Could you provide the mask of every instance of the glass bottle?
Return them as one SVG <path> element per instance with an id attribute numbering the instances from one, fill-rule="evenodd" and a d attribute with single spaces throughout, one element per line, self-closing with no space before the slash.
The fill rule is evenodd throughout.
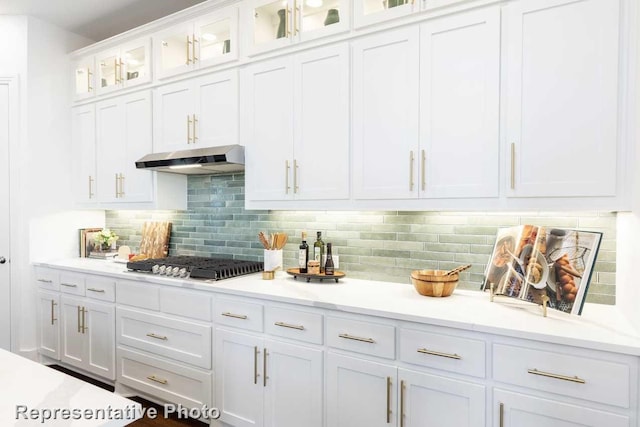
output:
<path id="1" fill-rule="evenodd" d="M 327 250 L 326 263 L 324 269 L 325 275 L 334 275 L 334 264 L 332 256 L 332 243 L 327 243 Z"/>
<path id="2" fill-rule="evenodd" d="M 317 233 L 317 239 L 315 243 L 314 244 L 314 260 L 318 261 L 320 265 L 320 273 L 324 272 L 324 267 L 322 261 L 323 261 L 324 249 L 325 245 L 323 241 L 322 240 L 321 233 L 319 230 Z"/>
<path id="3" fill-rule="evenodd" d="M 298 259 L 299 271 L 301 273 L 307 273 L 307 265 L 309 258 L 309 247 L 306 241 L 307 236 L 307 232 L 302 232 L 302 242 L 299 247 L 299 255 Z"/>

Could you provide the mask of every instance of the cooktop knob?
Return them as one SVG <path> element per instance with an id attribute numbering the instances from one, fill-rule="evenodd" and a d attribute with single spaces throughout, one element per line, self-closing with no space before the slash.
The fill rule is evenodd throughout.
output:
<path id="1" fill-rule="evenodd" d="M 177 277 L 179 276 L 180 268 L 176 266 L 177 267 L 173 267 L 172 272 L 172 276 Z"/>
<path id="2" fill-rule="evenodd" d="M 166 268 L 166 267 L 167 266 L 163 265 L 159 267 L 158 274 L 165 274 Z"/>
<path id="3" fill-rule="evenodd" d="M 188 277 L 187 276 L 187 269 L 185 268 L 181 268 L 179 271 L 179 277 L 184 278 Z"/>
<path id="4" fill-rule="evenodd" d="M 159 270 L 160 266 L 156 264 L 157 265 L 153 265 L 152 269 L 152 273 L 154 274 L 158 274 L 159 272 Z"/>

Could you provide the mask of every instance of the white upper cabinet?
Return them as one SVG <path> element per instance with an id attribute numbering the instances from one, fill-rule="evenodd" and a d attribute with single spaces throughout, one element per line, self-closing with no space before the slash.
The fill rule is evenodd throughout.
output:
<path id="1" fill-rule="evenodd" d="M 238 8 L 234 6 L 221 9 L 217 11 L 203 16 L 196 20 L 186 22 L 169 28 L 153 36 L 155 68 L 158 79 L 235 60 L 238 58 L 238 45 L 237 41 L 238 27 Z"/>
<path id="2" fill-rule="evenodd" d="M 357 28 L 409 15 L 420 10 L 420 6 L 413 0 L 354 0 L 354 27 Z"/>
<path id="3" fill-rule="evenodd" d="M 245 7 L 246 26 L 250 29 L 246 43 L 250 55 L 286 46 L 296 42 L 310 40 L 348 30 L 349 26 L 349 2 L 345 0 L 253 0 Z"/>
<path id="4" fill-rule="evenodd" d="M 165 152 L 234 144 L 238 144 L 238 97 L 238 73 L 236 69 L 207 75 L 201 77 L 163 86 L 156 89 L 154 99 L 154 152 Z"/>
<path id="5" fill-rule="evenodd" d="M 146 83 L 151 81 L 151 75 L 150 42 L 149 38 L 144 38 L 118 47 L 104 52 L 96 56 L 97 74 L 97 90 L 98 94 L 108 93 L 114 90 L 130 87 L 140 84 Z"/>
<path id="6" fill-rule="evenodd" d="M 617 185 L 619 139 L 618 128 L 619 3 L 611 0 L 538 0 L 511 2 L 505 6 L 505 45 L 506 132 L 504 144 L 507 195 L 514 197 L 575 197 L 586 196 L 607 197 L 616 195 Z"/>
<path id="7" fill-rule="evenodd" d="M 88 56 L 79 59 L 74 62 L 73 73 L 74 73 L 73 80 L 73 98 L 77 101 L 89 98 L 95 96 L 96 92 L 95 87 L 95 65 L 93 56 Z"/>
<path id="8" fill-rule="evenodd" d="M 76 107 L 72 109 L 72 149 L 76 156 L 72 165 L 73 185 L 75 198 L 78 203 L 91 203 L 97 201 L 96 186 L 96 147 L 95 124 L 95 106 L 92 104 Z"/>

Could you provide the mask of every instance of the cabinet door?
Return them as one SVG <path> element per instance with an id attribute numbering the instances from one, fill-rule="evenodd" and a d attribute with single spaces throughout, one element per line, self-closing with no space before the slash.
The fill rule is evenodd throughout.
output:
<path id="1" fill-rule="evenodd" d="M 194 99 L 193 83 L 189 80 L 159 87 L 155 90 L 153 103 L 154 135 L 153 152 L 158 153 L 190 149 L 193 141 L 192 134 L 193 129 Z"/>
<path id="2" fill-rule="evenodd" d="M 358 28 L 377 23 L 405 16 L 419 10 L 419 2 L 410 0 L 354 0 L 353 6 L 354 10 L 354 27 Z"/>
<path id="3" fill-rule="evenodd" d="M 263 352 L 262 339 L 256 336 L 217 329 L 216 334 L 216 365 L 215 369 L 216 383 L 215 402 L 221 413 L 221 421 L 236 427 L 263 426 L 263 379 L 262 375 L 263 359 Z"/>
<path id="4" fill-rule="evenodd" d="M 419 183 L 421 197 L 447 198 L 494 197 L 499 196 L 499 146 L 500 10 L 499 6 L 426 22 L 421 26 L 420 81 L 420 175 L 415 177 Z"/>
<path id="5" fill-rule="evenodd" d="M 603 426 L 612 427 L 630 427 L 631 423 L 628 417 L 566 403 L 562 403 L 557 400 L 549 400 L 509 391 L 494 389 L 494 419 L 492 425 L 504 427 L 599 427 Z"/>
<path id="6" fill-rule="evenodd" d="M 192 60 L 194 51 L 193 40 L 193 22 L 187 22 L 169 28 L 153 36 L 154 64 L 154 69 L 155 75 L 159 78 L 164 78 L 194 69 Z"/>
<path id="7" fill-rule="evenodd" d="M 350 16 L 350 3 L 345 0 L 297 0 L 295 4 L 296 10 L 294 13 L 298 14 L 294 23 L 294 35 L 298 41 L 306 41 L 330 35 L 349 30 Z"/>
<path id="8" fill-rule="evenodd" d="M 111 380 L 115 380 L 115 309 L 113 304 L 100 303 L 86 299 L 83 303 L 85 310 L 83 321 L 84 328 L 85 353 L 86 355 L 84 369 L 97 375 Z"/>
<path id="9" fill-rule="evenodd" d="M 97 191 L 100 201 L 109 202 L 119 201 L 121 192 L 120 185 L 120 176 L 124 162 L 125 142 L 123 138 L 122 125 L 122 110 L 119 100 L 117 98 L 104 101 L 96 104 L 96 147 Z"/>
<path id="10" fill-rule="evenodd" d="M 242 101 L 242 116 L 246 123 L 241 130 L 241 139 L 246 148 L 246 177 L 247 199 L 252 200 L 281 200 L 290 198 L 293 193 L 292 176 L 291 169 L 293 165 L 293 75 L 291 57 L 286 57 L 250 66 L 243 70 L 241 75 Z"/>
<path id="11" fill-rule="evenodd" d="M 246 15 L 245 19 L 250 29 L 246 40 L 246 44 L 249 54 L 254 54 L 286 46 L 290 44 L 293 36 L 293 24 L 292 15 L 294 7 L 293 0 L 252 0 L 246 9 Z"/>
<path id="12" fill-rule="evenodd" d="M 232 6 L 204 16 L 197 20 L 194 25 L 194 36 L 197 54 L 194 59 L 195 66 L 201 68 L 218 64 L 238 59 L 238 40 L 237 36 L 238 18 L 238 7 Z"/>
<path id="13" fill-rule="evenodd" d="M 140 84 L 146 83 L 151 81 L 151 51 L 150 40 L 149 37 L 121 46 L 120 51 L 120 79 L 124 87 L 131 87 Z"/>
<path id="14" fill-rule="evenodd" d="M 393 427 L 397 425 L 396 401 L 396 367 L 355 358 L 329 353 L 327 359 L 327 425 L 334 427 Z"/>
<path id="15" fill-rule="evenodd" d="M 62 361 L 81 368 L 85 368 L 84 331 L 82 328 L 82 315 L 83 299 L 65 296 L 64 295 L 60 298 L 61 335 L 61 349 L 60 360 Z"/>
<path id="16" fill-rule="evenodd" d="M 509 195 L 519 197 L 552 196 L 612 196 L 616 195 L 617 148 L 619 1 L 603 0 L 542 0 L 514 2 L 505 6 L 506 34 L 505 38 L 506 66 L 506 123 L 505 154 Z"/>
<path id="17" fill-rule="evenodd" d="M 399 368 L 400 391 L 399 402 L 400 416 L 404 418 L 404 427 L 436 426 L 441 427 L 485 427 L 485 387 L 480 385 L 429 374 L 420 373 Z"/>
<path id="18" fill-rule="evenodd" d="M 38 353 L 60 361 L 60 322 L 59 318 L 60 308 L 59 309 L 60 298 L 57 293 L 42 291 L 37 291 L 38 304 L 37 308 L 38 320 Z"/>
<path id="19" fill-rule="evenodd" d="M 355 199 L 404 199 L 417 197 L 417 183 L 413 181 L 418 155 L 418 119 L 419 97 L 418 85 L 419 59 L 419 30 L 416 25 L 405 29 L 390 31 L 358 40 L 353 43 L 353 86 L 353 171 Z"/>
<path id="20" fill-rule="evenodd" d="M 97 198 L 96 152 L 95 117 L 94 104 L 72 108 L 72 144 L 75 161 L 73 162 L 74 190 L 76 200 L 81 203 L 85 203 L 94 202 Z"/>
<path id="21" fill-rule="evenodd" d="M 147 90 L 126 96 L 120 99 L 122 111 L 122 118 L 119 125 L 122 130 L 122 136 L 124 148 L 123 157 L 123 162 L 120 166 L 121 174 L 121 199 L 128 202 L 149 202 L 153 200 L 153 171 L 136 169 L 135 162 L 144 156 L 152 152 L 153 147 L 152 140 L 152 115 L 151 92 Z"/>
<path id="22" fill-rule="evenodd" d="M 121 75 L 120 71 L 121 63 L 120 53 L 119 49 L 115 48 L 100 54 L 96 56 L 97 82 L 97 94 L 103 94 L 122 87 L 121 82 Z"/>
<path id="23" fill-rule="evenodd" d="M 294 166 L 294 186 L 293 191 L 295 198 L 305 200 L 347 199 L 349 195 L 349 66 L 348 45 L 345 43 L 322 49 L 316 49 L 307 53 L 296 55 L 294 59 Z"/>
<path id="24" fill-rule="evenodd" d="M 323 350 L 267 340 L 265 344 L 266 354 L 265 374 L 267 379 L 264 391 L 265 418 L 264 423 L 265 427 L 323 427 Z"/>
<path id="25" fill-rule="evenodd" d="M 237 70 L 234 70 L 211 74 L 196 80 L 194 84 L 195 110 L 197 122 L 194 126 L 194 147 L 200 148 L 226 145 L 238 143 L 238 123 L 239 111 L 238 100 L 239 96 L 238 87 L 238 77 Z"/>
<path id="26" fill-rule="evenodd" d="M 80 100 L 95 96 L 95 81 L 94 70 L 95 72 L 94 56 L 82 58 L 75 63 L 74 70 L 74 100 Z"/>

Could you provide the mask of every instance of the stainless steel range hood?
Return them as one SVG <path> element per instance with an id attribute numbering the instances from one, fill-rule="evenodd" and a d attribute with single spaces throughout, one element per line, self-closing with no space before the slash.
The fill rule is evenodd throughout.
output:
<path id="1" fill-rule="evenodd" d="M 195 175 L 228 173 L 244 171 L 244 147 L 240 145 L 229 145 L 223 146 L 162 153 L 154 153 L 147 155 L 136 161 L 136 168 L 141 169 L 146 169 L 180 174 Z"/>

